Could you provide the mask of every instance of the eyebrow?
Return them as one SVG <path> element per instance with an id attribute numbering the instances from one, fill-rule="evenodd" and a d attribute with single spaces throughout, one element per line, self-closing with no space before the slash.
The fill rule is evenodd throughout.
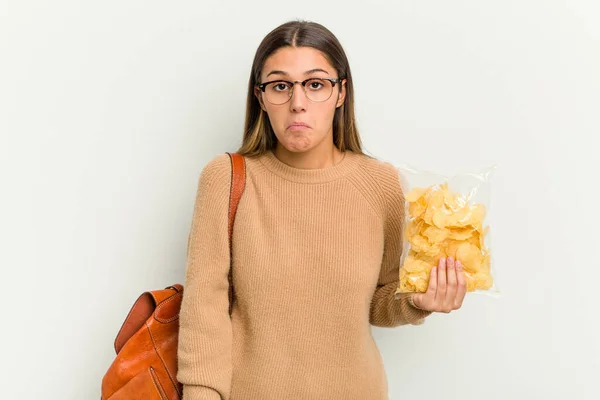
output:
<path id="1" fill-rule="evenodd" d="M 313 73 L 319 72 L 323 72 L 324 73 L 329 74 L 329 72 L 323 69 L 319 68 L 315 68 L 308 71 L 304 72 L 304 76 L 309 75 Z M 268 77 L 271 75 L 279 75 L 290 76 L 287 72 L 279 70 L 274 70 L 268 73 L 266 77 Z"/>

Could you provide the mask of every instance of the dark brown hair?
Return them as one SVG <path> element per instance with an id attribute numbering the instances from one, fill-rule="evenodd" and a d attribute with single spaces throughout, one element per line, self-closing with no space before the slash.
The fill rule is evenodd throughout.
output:
<path id="1" fill-rule="evenodd" d="M 277 139 L 272 129 L 267 113 L 263 111 L 255 94 L 255 87 L 260 81 L 265 62 L 269 56 L 282 47 L 310 47 L 321 51 L 330 64 L 335 68 L 339 78 L 346 79 L 346 95 L 344 104 L 336 109 L 333 121 L 333 137 L 334 145 L 341 151 L 349 150 L 358 153 L 363 154 L 361 139 L 355 122 L 353 81 L 348 60 L 342 47 L 335 35 L 322 25 L 314 22 L 306 21 L 290 21 L 279 26 L 266 35 L 260 44 L 255 55 L 248 85 L 245 125 L 242 145 L 236 152 L 246 156 L 259 155 L 276 147 Z"/>

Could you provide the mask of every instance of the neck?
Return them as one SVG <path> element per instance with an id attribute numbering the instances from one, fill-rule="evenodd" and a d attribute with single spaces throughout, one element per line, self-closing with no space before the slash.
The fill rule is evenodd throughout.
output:
<path id="1" fill-rule="evenodd" d="M 292 167 L 300 169 L 320 169 L 332 167 L 337 164 L 343 159 L 344 155 L 340 150 L 332 144 L 328 146 L 320 146 L 304 152 L 291 152 L 279 143 L 278 142 L 274 152 L 275 156 L 282 162 Z"/>

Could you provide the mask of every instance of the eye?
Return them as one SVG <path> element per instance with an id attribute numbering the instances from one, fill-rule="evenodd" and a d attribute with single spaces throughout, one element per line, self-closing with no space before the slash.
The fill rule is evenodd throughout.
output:
<path id="1" fill-rule="evenodd" d="M 269 85 L 271 89 L 272 90 L 276 92 L 280 92 L 289 90 L 289 86 L 290 87 L 288 83 L 281 81 L 283 82 L 274 82 Z"/>
<path id="2" fill-rule="evenodd" d="M 308 81 L 306 86 L 311 90 L 318 90 L 324 87 L 324 83 L 320 80 L 316 79 L 314 80 Z"/>

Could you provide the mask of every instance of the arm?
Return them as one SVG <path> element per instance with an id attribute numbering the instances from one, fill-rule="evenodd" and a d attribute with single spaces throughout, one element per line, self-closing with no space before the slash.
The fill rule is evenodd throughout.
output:
<path id="1" fill-rule="evenodd" d="M 430 315 L 431 311 L 422 310 L 415 307 L 412 301 L 413 293 L 403 293 L 396 300 L 395 293 L 399 283 L 399 272 L 404 239 L 403 235 L 404 227 L 405 205 L 404 197 L 398 177 L 398 172 L 391 164 L 385 164 L 389 171 L 381 181 L 385 207 L 384 214 L 384 250 L 378 283 L 372 300 L 370 312 L 370 323 L 376 326 L 385 327 L 392 327 L 409 324 L 416 325 L 422 324 L 425 318 Z"/>
<path id="2" fill-rule="evenodd" d="M 227 155 L 219 155 L 206 165 L 200 174 L 188 242 L 185 280 L 183 297 L 179 316 L 178 361 L 177 380 L 183 384 L 185 400 L 215 400 L 228 399 L 231 381 L 232 369 L 231 349 L 232 343 L 232 328 L 229 314 L 228 281 L 230 262 L 228 235 L 228 210 L 231 175 L 230 161 Z"/>

